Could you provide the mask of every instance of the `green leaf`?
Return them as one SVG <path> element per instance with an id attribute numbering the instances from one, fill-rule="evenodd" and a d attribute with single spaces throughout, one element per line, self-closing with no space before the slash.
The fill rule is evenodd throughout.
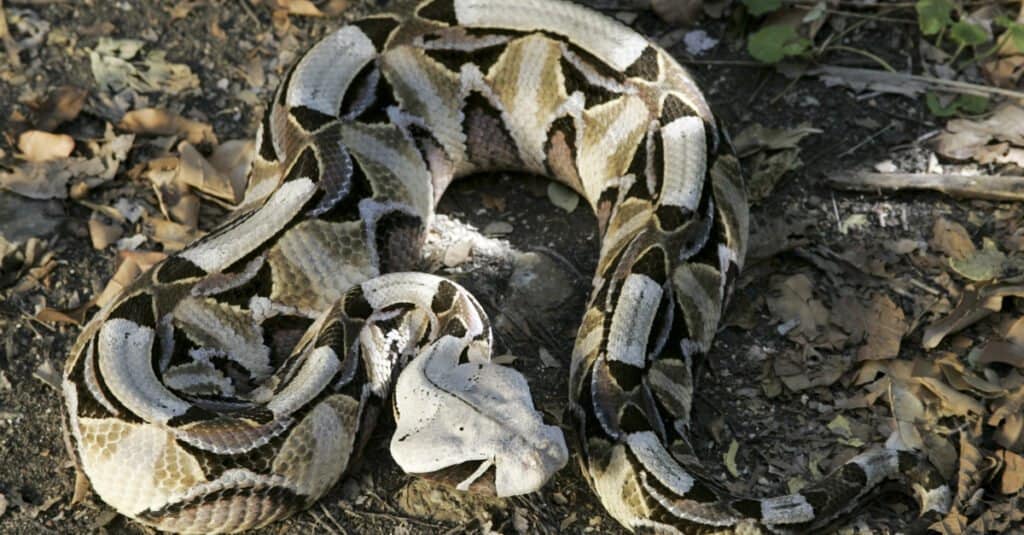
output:
<path id="1" fill-rule="evenodd" d="M 798 35 L 792 26 L 781 24 L 764 27 L 749 36 L 747 49 L 750 55 L 756 59 L 765 63 L 777 63 L 786 57 L 799 55 L 807 51 L 811 44 L 809 40 Z"/>
<path id="2" fill-rule="evenodd" d="M 987 110 L 989 102 L 988 97 L 976 95 L 965 95 L 959 95 L 955 102 L 959 105 L 960 109 L 969 114 L 976 115 L 983 113 Z"/>
<path id="3" fill-rule="evenodd" d="M 988 107 L 989 102 L 987 97 L 971 95 L 960 95 L 955 98 L 944 105 L 937 94 L 930 92 L 926 94 L 926 103 L 929 110 L 935 117 L 950 117 L 962 112 L 967 114 L 976 115 L 984 112 Z"/>
<path id="4" fill-rule="evenodd" d="M 984 28 L 975 24 L 961 20 L 954 23 L 951 29 L 950 36 L 953 40 L 962 45 L 967 46 L 976 46 L 984 43 L 988 41 L 988 35 Z"/>
<path id="5" fill-rule="evenodd" d="M 950 14 L 954 7 L 950 0 L 918 0 L 915 6 L 918 16 L 919 25 L 921 32 L 925 35 L 934 35 L 941 31 L 952 22 Z"/>
<path id="6" fill-rule="evenodd" d="M 929 91 L 926 95 L 926 104 L 931 114 L 937 117 L 949 117 L 955 115 L 957 110 L 957 106 L 956 101 L 950 101 L 948 105 L 943 105 L 939 98 L 939 96 Z"/>
<path id="7" fill-rule="evenodd" d="M 1024 53 L 1024 24 L 1008 20 L 1008 23 L 1004 25 L 1007 29 L 1009 42 L 1012 44 L 1018 53 Z"/>
<path id="8" fill-rule="evenodd" d="M 748 11 L 751 15 L 758 16 L 777 10 L 781 7 L 781 0 L 742 0 L 743 4 L 746 6 Z"/>

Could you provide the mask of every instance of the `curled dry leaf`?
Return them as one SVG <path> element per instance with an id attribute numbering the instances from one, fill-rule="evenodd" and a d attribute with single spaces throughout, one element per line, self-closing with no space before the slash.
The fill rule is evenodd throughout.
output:
<path id="1" fill-rule="evenodd" d="M 237 186 L 231 182 L 230 178 L 224 175 L 201 155 L 197 149 L 188 142 L 181 142 L 178 147 L 180 158 L 178 172 L 176 179 L 190 186 L 200 192 L 234 203 L 240 202 L 243 192 L 244 184 Z"/>
<path id="2" fill-rule="evenodd" d="M 151 251 L 120 251 L 118 255 L 119 264 L 113 276 L 99 295 L 94 301 L 97 306 L 103 307 L 118 295 L 141 274 L 167 257 L 166 253 Z"/>
<path id="3" fill-rule="evenodd" d="M 999 489 L 1001 493 L 1008 495 L 1015 494 L 1021 491 L 1024 486 L 1024 458 L 1012 451 L 1004 450 L 998 453 L 1003 457 L 1003 468 L 1000 480 Z"/>
<path id="4" fill-rule="evenodd" d="M 991 141 L 995 140 L 1009 143 L 1018 147 L 1024 147 L 1024 107 L 1011 103 L 1005 103 L 997 108 L 989 118 L 981 120 L 955 119 L 948 122 L 945 131 L 935 138 L 934 145 L 936 152 L 947 157 L 960 160 L 971 159 Z"/>
<path id="5" fill-rule="evenodd" d="M 94 212 L 90 218 L 88 223 L 88 227 L 92 246 L 97 250 L 101 250 L 114 243 L 123 236 L 123 230 L 121 226 L 115 223 L 108 223 L 105 218 Z"/>
<path id="6" fill-rule="evenodd" d="M 152 218 L 147 221 L 147 225 L 152 229 L 151 238 L 163 245 L 165 251 L 176 251 L 182 249 L 184 246 L 198 238 L 202 233 L 197 232 L 195 228 L 187 226 L 160 218 Z"/>
<path id="7" fill-rule="evenodd" d="M 71 136 L 64 134 L 55 134 L 38 130 L 28 130 L 20 134 L 18 140 L 18 149 L 26 160 L 30 162 L 42 162 L 70 157 L 75 145 L 75 141 Z"/>
<path id="8" fill-rule="evenodd" d="M 86 189 L 111 179 L 116 175 L 121 162 L 125 160 L 135 137 L 131 135 L 116 136 L 108 125 L 104 140 L 98 141 L 91 141 L 86 145 L 93 154 L 92 158 L 72 157 L 42 162 L 28 162 L 7 173 L 0 172 L 0 187 L 30 198 L 37 199 L 66 198 L 68 194 L 68 182 L 75 178 L 77 184 L 85 184 Z"/>
<path id="9" fill-rule="evenodd" d="M 922 337 L 922 346 L 926 349 L 934 348 L 949 334 L 957 332 L 996 311 L 1002 309 L 1003 297 L 1009 296 L 1024 297 L 1024 281 L 1018 280 L 1008 280 L 1004 282 L 972 286 L 965 288 L 954 310 L 941 319 L 930 324 L 925 330 Z"/>
<path id="10" fill-rule="evenodd" d="M 159 135 L 173 135 L 185 138 L 191 144 L 209 143 L 216 143 L 217 139 L 211 126 L 205 123 L 185 118 L 170 111 L 154 108 L 143 108 L 126 113 L 119 124 L 119 128 L 138 134 Z"/>
<path id="11" fill-rule="evenodd" d="M 244 140 L 232 140 L 226 141 L 215 147 L 208 160 L 213 167 L 222 175 L 226 177 L 234 192 L 235 198 L 240 200 L 246 188 L 246 183 L 253 158 L 254 142 L 250 139 Z"/>

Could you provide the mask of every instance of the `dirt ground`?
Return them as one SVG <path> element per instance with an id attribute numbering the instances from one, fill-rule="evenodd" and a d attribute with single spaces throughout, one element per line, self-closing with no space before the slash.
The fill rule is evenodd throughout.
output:
<path id="1" fill-rule="evenodd" d="M 968 211 L 984 214 L 1008 208 L 991 202 L 966 202 L 931 193 L 857 194 L 832 190 L 824 178 L 891 159 L 905 172 L 925 170 L 929 152 L 917 142 L 939 127 L 919 99 L 829 87 L 811 76 L 792 80 L 772 68 L 754 64 L 724 19 L 703 18 L 699 26 L 721 42 L 706 55 L 690 56 L 677 29 L 649 12 L 609 0 L 590 3 L 666 45 L 696 75 L 718 115 L 734 134 L 753 123 L 790 129 L 804 123 L 822 131 L 801 141 L 803 166 L 783 179 L 778 188 L 753 208 L 753 257 L 715 347 L 699 374 L 695 434 L 700 456 L 724 485 L 741 494 L 767 495 L 784 492 L 794 479 L 811 480 L 860 449 L 837 441 L 830 423 L 859 388 L 853 382 L 856 345 L 811 352 L 782 333 L 765 300 L 779 278 L 805 273 L 826 289 L 850 284 L 867 301 L 883 284 L 862 272 L 865 281 L 836 280 L 820 263 L 857 255 L 892 259 L 885 246 L 899 240 L 928 241 L 936 214 L 964 222 Z M 58 392 L 45 379 L 59 371 L 79 327 L 33 319 L 40 306 L 73 309 L 103 288 L 115 269 L 113 250 L 93 250 L 87 228 L 91 209 L 70 200 L 9 202 L 0 191 L 0 225 L 16 225 L 19 218 L 8 205 L 46 215 L 54 228 L 35 231 L 57 263 L 41 284 L 20 292 L 0 284 L 0 533 L 132 533 L 149 530 L 118 516 L 94 497 L 72 506 L 75 475 L 62 440 Z M 570 348 L 596 259 L 597 239 L 594 217 L 582 207 L 569 214 L 547 201 L 546 184 L 538 179 L 503 175 L 462 181 L 444 199 L 439 210 L 455 223 L 491 230 L 507 254 L 446 268 L 442 243 L 430 266 L 468 285 L 495 320 L 500 352 L 518 356 L 513 365 L 527 375 L 538 407 L 553 420 L 562 422 Z M 201 90 L 153 97 L 153 102 L 209 121 L 220 140 L 253 137 L 261 112 L 236 90 L 246 84 L 241 68 L 256 50 L 272 66 L 277 40 L 255 38 L 270 33 L 271 11 L 248 0 L 218 0 L 196 6 L 184 18 L 172 19 L 174 3 L 133 0 L 88 0 L 79 2 L 7 5 L 6 9 L 28 9 L 51 26 L 45 43 L 22 55 L 20 72 L 9 65 L 0 90 L 0 132 L 14 131 L 17 115 L 30 115 L 25 101 L 62 84 L 96 91 L 87 52 L 103 36 L 141 38 L 172 61 L 188 64 L 199 77 Z M 387 445 L 393 423 L 379 425 L 360 465 L 312 509 L 262 530 L 266 533 L 623 533 L 602 509 L 579 474 L 574 458 L 540 493 L 504 500 L 467 496 L 403 475 L 388 455 Z M 849 37 L 851 45 L 869 49 L 901 69 L 913 69 L 917 39 L 912 10 L 891 15 L 906 22 L 869 23 Z M 895 533 L 915 515 L 915 502 L 898 494 L 872 503 L 845 521 L 843 533 Z M 335 19 L 290 18 L 299 51 L 345 19 L 394 6 L 391 1 L 354 1 Z M 781 385 L 772 372 L 787 358 L 810 370 L 839 368 L 840 380 L 795 391 Z M 842 414 L 875 443 L 884 442 L 890 413 L 883 406 L 842 410 Z M 76 138 L 101 137 L 109 113 L 91 97 L 80 117 L 62 128 Z M 120 173 L 97 197 L 153 199 L 149 185 Z M 157 146 L 135 150 L 123 171 L 160 153 Z M 902 356 L 919 354 L 920 329 L 910 332 Z M 887 266 L 893 279 L 917 269 L 908 262 L 893 261 Z M 864 66 L 866 61 L 851 54 L 830 58 L 834 64 Z M 265 84 L 251 92 L 263 100 L 273 88 L 273 67 Z M 199 225 L 209 229 L 222 215 L 204 211 Z M 12 135 L 0 142 L 7 162 L 13 161 Z M 723 459 L 734 442 L 735 476 Z M 913 288 L 896 302 L 912 311 Z M 842 226 L 854 214 L 866 215 L 859 227 Z M 209 20 L 217 20 L 223 35 L 210 31 Z M 541 359 L 538 349 L 545 348 L 556 362 Z M 538 290 L 528 283 L 540 279 L 549 283 Z"/>

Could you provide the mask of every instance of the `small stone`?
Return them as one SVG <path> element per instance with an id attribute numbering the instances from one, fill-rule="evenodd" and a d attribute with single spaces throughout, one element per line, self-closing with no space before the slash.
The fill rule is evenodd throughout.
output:
<path id="1" fill-rule="evenodd" d="M 559 505 L 567 505 L 569 502 L 568 498 L 560 492 L 553 492 L 551 497 L 552 501 Z"/>
<path id="2" fill-rule="evenodd" d="M 511 233 L 515 230 L 512 225 L 503 221 L 495 221 L 486 226 L 483 231 L 485 235 L 506 235 Z"/>
<path id="3" fill-rule="evenodd" d="M 454 244 L 446 249 L 443 259 L 443 264 L 447 267 L 454 267 L 465 263 L 470 257 L 472 250 L 472 243 L 468 240 L 463 240 Z"/>

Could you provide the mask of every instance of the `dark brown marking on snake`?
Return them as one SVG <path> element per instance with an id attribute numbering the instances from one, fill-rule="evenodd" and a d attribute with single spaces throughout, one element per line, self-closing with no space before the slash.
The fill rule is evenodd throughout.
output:
<path id="1" fill-rule="evenodd" d="M 207 274 L 204 270 L 187 259 L 176 255 L 169 258 L 157 267 L 155 279 L 158 283 L 167 284 L 187 279 L 201 277 Z"/>
<path id="2" fill-rule="evenodd" d="M 434 21 L 453 26 L 458 24 L 454 3 L 454 0 L 435 0 L 422 4 L 416 12 L 416 15 L 424 19 Z"/>
<path id="3" fill-rule="evenodd" d="M 585 101 L 585 106 L 589 108 L 608 102 L 618 97 L 618 95 L 601 86 L 592 84 L 579 69 L 563 56 L 559 60 L 559 64 L 563 75 L 565 91 L 568 96 L 578 91 L 583 94 Z"/>
<path id="4" fill-rule="evenodd" d="M 467 151 L 469 160 L 483 170 L 493 170 L 513 168 L 522 168 L 523 164 L 519 156 L 516 144 L 498 109 L 481 93 L 473 91 L 465 99 L 463 108 Z"/>
<path id="5" fill-rule="evenodd" d="M 269 162 L 278 162 L 278 157 L 275 147 L 274 149 L 271 121 L 271 109 L 265 111 L 261 120 L 262 124 L 261 137 L 259 141 L 259 154 L 262 159 Z"/>
<path id="6" fill-rule="evenodd" d="M 659 80 L 660 74 L 660 69 L 658 61 L 658 53 L 652 46 L 647 45 L 639 57 L 629 66 L 625 69 L 624 74 L 629 77 L 637 77 L 651 82 Z"/>
<path id="7" fill-rule="evenodd" d="M 681 99 L 671 93 L 667 93 L 662 102 L 662 108 L 659 121 L 662 126 L 668 125 L 680 117 L 691 116 L 696 116 L 696 112 Z"/>
<path id="8" fill-rule="evenodd" d="M 337 117 L 319 111 L 304 105 L 298 105 L 290 108 L 289 113 L 304 131 L 309 132 L 315 132 L 325 125 L 335 121 Z"/>
<path id="9" fill-rule="evenodd" d="M 107 321 L 114 319 L 124 319 L 151 329 L 155 329 L 156 323 L 154 315 L 152 296 L 147 293 L 139 293 L 117 304 L 113 310 L 109 314 Z"/>
<path id="10" fill-rule="evenodd" d="M 396 17 L 385 15 L 367 17 L 351 22 L 350 24 L 359 28 L 371 41 L 378 52 L 383 51 L 392 33 L 398 26 L 400 22 Z"/>
<path id="11" fill-rule="evenodd" d="M 450 72 L 459 73 L 463 65 L 468 63 L 477 66 L 483 74 L 487 75 L 492 66 L 496 63 L 506 49 L 507 44 L 503 43 L 469 50 L 464 50 L 452 48 L 432 48 L 424 49 L 425 54 L 447 68 Z"/>

